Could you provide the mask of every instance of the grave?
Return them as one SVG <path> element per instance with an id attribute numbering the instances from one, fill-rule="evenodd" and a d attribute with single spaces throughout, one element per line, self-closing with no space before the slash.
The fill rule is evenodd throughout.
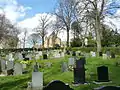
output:
<path id="1" fill-rule="evenodd" d="M 71 66 L 75 65 L 75 61 L 74 58 L 69 58 L 68 63 L 68 65 L 72 65 Z"/>
<path id="2" fill-rule="evenodd" d="M 61 67 L 62 71 L 63 72 L 67 72 L 68 71 L 68 67 L 66 62 L 62 62 L 62 69 Z"/>
<path id="3" fill-rule="evenodd" d="M 14 75 L 22 75 L 23 69 L 22 64 L 20 63 L 15 63 L 14 68 Z"/>
<path id="4" fill-rule="evenodd" d="M 84 84 L 85 82 L 85 68 L 74 68 L 74 84 Z"/>
<path id="5" fill-rule="evenodd" d="M 49 68 L 52 66 L 52 63 L 50 62 L 46 62 L 45 65 L 48 69 Z"/>
<path id="6" fill-rule="evenodd" d="M 120 90 L 120 87 L 116 86 L 101 86 L 103 87 L 95 88 L 93 89 L 95 90 Z"/>
<path id="7" fill-rule="evenodd" d="M 111 58 L 115 58 L 115 53 L 112 52 L 111 54 Z"/>
<path id="8" fill-rule="evenodd" d="M 107 59 L 107 54 L 103 54 L 102 57 L 103 55 L 103 59 Z"/>
<path id="9" fill-rule="evenodd" d="M 86 62 L 85 57 L 82 57 L 78 60 L 76 60 L 76 68 L 84 68 L 84 64 L 86 64 Z"/>
<path id="10" fill-rule="evenodd" d="M 14 65 L 14 62 L 12 61 L 6 61 L 7 65 L 6 64 L 7 70 L 13 69 Z"/>
<path id="11" fill-rule="evenodd" d="M 48 85 L 43 88 L 43 90 L 74 90 L 68 86 L 70 85 L 66 85 L 64 82 L 57 80 L 50 82 Z"/>
<path id="12" fill-rule="evenodd" d="M 47 59 L 47 54 L 43 54 L 43 59 Z"/>
<path id="13" fill-rule="evenodd" d="M 33 90 L 35 89 L 36 90 L 38 89 L 39 90 L 39 89 L 42 90 L 43 86 L 43 72 L 33 72 L 32 75 L 32 86 Z"/>
<path id="14" fill-rule="evenodd" d="M 97 67 L 97 71 L 98 79 L 96 82 L 109 82 L 110 80 L 109 81 L 108 71 L 108 67 L 104 66 L 99 66 L 101 67 Z"/>
<path id="15" fill-rule="evenodd" d="M 76 56 L 76 52 L 74 50 L 72 53 L 72 56 Z"/>
<path id="16" fill-rule="evenodd" d="M 6 69 L 6 61 L 5 60 L 1 60 L 1 71 L 7 70 Z"/>
<path id="17" fill-rule="evenodd" d="M 102 56 L 102 52 L 99 52 L 99 56 Z"/>
<path id="18" fill-rule="evenodd" d="M 34 66 L 34 70 L 32 71 L 37 72 L 38 72 L 38 69 L 39 67 L 36 61 L 36 64 Z"/>

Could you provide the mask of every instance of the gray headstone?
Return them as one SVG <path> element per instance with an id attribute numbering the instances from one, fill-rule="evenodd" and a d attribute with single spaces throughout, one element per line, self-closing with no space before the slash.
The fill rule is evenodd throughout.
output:
<path id="1" fill-rule="evenodd" d="M 7 64 L 6 67 L 7 65 L 7 70 L 13 69 L 14 65 L 14 62 L 12 61 L 7 61 L 6 60 Z"/>
<path id="2" fill-rule="evenodd" d="M 2 71 L 6 70 L 6 61 L 5 60 L 1 60 L 1 69 Z"/>
<path id="3" fill-rule="evenodd" d="M 68 63 L 68 65 L 74 65 L 75 63 L 75 62 L 74 58 L 69 58 Z"/>
<path id="4" fill-rule="evenodd" d="M 66 62 L 63 62 L 62 65 L 62 72 L 67 72 L 68 71 L 68 67 Z"/>
<path id="5" fill-rule="evenodd" d="M 43 72 L 33 72 L 32 75 L 32 88 L 42 89 L 43 87 Z"/>
<path id="6" fill-rule="evenodd" d="M 22 75 L 23 69 L 23 67 L 21 63 L 16 63 L 14 66 L 14 75 Z"/>

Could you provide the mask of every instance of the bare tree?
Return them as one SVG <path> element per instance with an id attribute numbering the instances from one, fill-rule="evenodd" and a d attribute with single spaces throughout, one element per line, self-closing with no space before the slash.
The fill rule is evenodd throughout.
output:
<path id="1" fill-rule="evenodd" d="M 46 15 L 41 16 L 39 20 L 39 24 L 35 29 L 36 32 L 41 36 L 42 40 L 42 48 L 44 48 L 44 41 L 46 34 L 47 36 L 47 31 L 50 24 L 50 19 L 51 15 L 50 17 L 47 13 Z"/>
<path id="2" fill-rule="evenodd" d="M 59 19 L 61 23 L 62 21 L 61 25 L 62 24 L 64 28 L 65 26 L 65 30 L 67 31 L 67 47 L 69 47 L 69 32 L 71 28 L 71 25 L 74 19 L 74 12 L 75 8 L 77 5 L 77 3 L 73 0 L 59 0 L 58 4 L 57 11 L 55 14 Z"/>
<path id="3" fill-rule="evenodd" d="M 38 43 L 39 43 L 41 39 L 39 34 L 33 33 L 29 36 L 28 37 L 28 41 L 27 39 L 28 43 L 30 43 L 33 47 Z"/>
<path id="4" fill-rule="evenodd" d="M 26 28 L 22 29 L 25 31 L 23 32 L 24 34 L 22 41 L 23 39 L 23 48 L 25 48 L 26 44 L 27 34 L 28 32 Z"/>

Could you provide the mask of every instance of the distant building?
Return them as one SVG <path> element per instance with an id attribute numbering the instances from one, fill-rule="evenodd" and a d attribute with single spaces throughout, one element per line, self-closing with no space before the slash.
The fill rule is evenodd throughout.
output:
<path id="1" fill-rule="evenodd" d="M 44 47 L 47 48 L 51 48 L 55 46 L 56 45 L 60 46 L 61 48 L 61 39 L 56 36 L 55 35 L 54 31 L 51 35 L 45 38 Z"/>

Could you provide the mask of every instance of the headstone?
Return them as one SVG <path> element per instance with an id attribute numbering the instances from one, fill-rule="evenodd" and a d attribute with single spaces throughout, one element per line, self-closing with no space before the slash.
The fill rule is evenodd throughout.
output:
<path id="1" fill-rule="evenodd" d="M 6 60 L 7 64 L 6 67 L 7 65 L 7 70 L 13 69 L 14 65 L 14 62 L 12 61 L 7 61 Z"/>
<path id="2" fill-rule="evenodd" d="M 104 66 L 99 66 L 101 67 L 97 67 L 97 72 L 98 78 L 97 82 L 108 82 L 109 80 L 108 71 L 108 67 Z"/>
<path id="3" fill-rule="evenodd" d="M 21 53 L 18 53 L 18 58 L 19 60 L 23 60 L 23 57 Z"/>
<path id="4" fill-rule="evenodd" d="M 33 72 L 32 75 L 32 88 L 35 88 L 35 90 L 37 89 L 41 89 L 42 90 L 43 86 L 43 72 Z"/>
<path id="5" fill-rule="evenodd" d="M 85 68 L 74 68 L 74 84 L 84 84 L 85 82 Z"/>
<path id="6" fill-rule="evenodd" d="M 102 52 L 99 52 L 99 56 L 102 56 Z"/>
<path id="7" fill-rule="evenodd" d="M 86 64 L 86 62 L 85 57 L 83 57 L 78 60 L 76 60 L 76 68 L 84 68 L 84 64 Z"/>
<path id="8" fill-rule="evenodd" d="M 90 53 L 92 57 L 96 57 L 96 53 L 92 51 Z"/>
<path id="9" fill-rule="evenodd" d="M 75 65 L 75 61 L 74 58 L 69 58 L 68 63 L 68 65 Z"/>
<path id="10" fill-rule="evenodd" d="M 68 71 L 68 67 L 66 62 L 63 62 L 62 65 L 62 72 L 67 72 Z"/>
<path id="11" fill-rule="evenodd" d="M 103 54 L 102 57 L 103 55 L 103 59 L 107 59 L 107 54 Z"/>
<path id="12" fill-rule="evenodd" d="M 15 63 L 14 68 L 14 75 L 22 75 L 23 70 L 22 65 L 21 63 Z"/>
<path id="13" fill-rule="evenodd" d="M 43 54 L 43 59 L 47 59 L 47 54 Z"/>
<path id="14" fill-rule="evenodd" d="M 95 88 L 93 89 L 95 90 L 120 90 L 120 87 L 116 86 L 101 86 L 103 87 Z"/>
<path id="15" fill-rule="evenodd" d="M 64 82 L 57 80 L 50 82 L 47 86 L 42 89 L 45 90 L 74 90 L 68 86 L 70 85 L 66 85 Z"/>
<path id="16" fill-rule="evenodd" d="M 107 52 L 106 50 L 106 54 L 109 59 L 111 55 L 111 52 L 108 50 Z"/>
<path id="17" fill-rule="evenodd" d="M 5 60 L 1 60 L 1 69 L 2 71 L 6 70 L 6 61 Z"/>
<path id="18" fill-rule="evenodd" d="M 38 72 L 38 69 L 39 67 L 36 61 L 36 64 L 34 66 L 34 70 L 32 71 L 37 72 Z"/>
<path id="19" fill-rule="evenodd" d="M 112 51 L 111 56 L 111 58 L 115 58 L 115 55 Z"/>
<path id="20" fill-rule="evenodd" d="M 76 56 L 76 52 L 74 51 L 73 50 L 72 56 Z"/>

